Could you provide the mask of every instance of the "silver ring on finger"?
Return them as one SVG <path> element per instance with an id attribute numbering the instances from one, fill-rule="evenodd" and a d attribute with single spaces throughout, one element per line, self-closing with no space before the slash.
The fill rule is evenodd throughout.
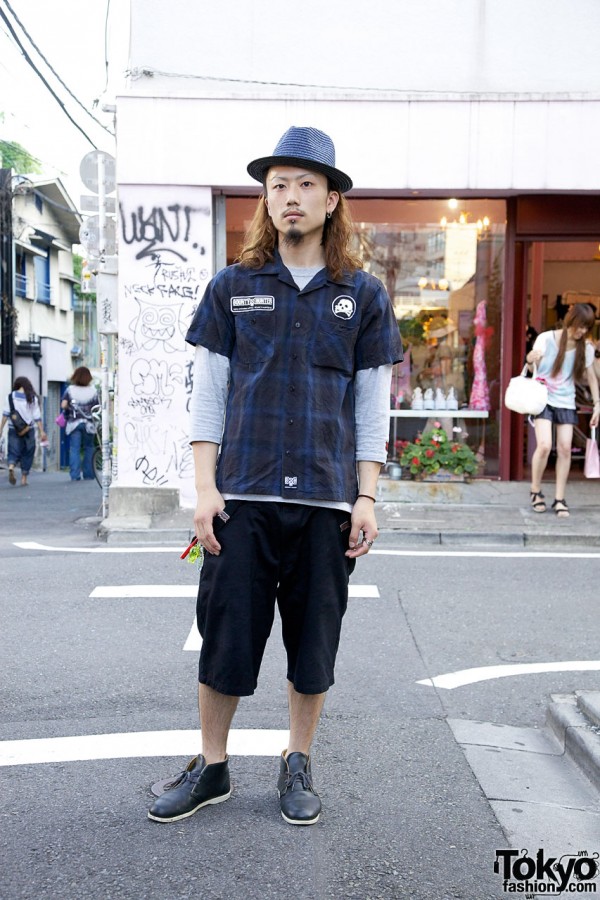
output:
<path id="1" fill-rule="evenodd" d="M 366 545 L 369 549 L 373 546 L 374 542 L 373 540 L 368 540 L 364 543 L 366 543 Z"/>

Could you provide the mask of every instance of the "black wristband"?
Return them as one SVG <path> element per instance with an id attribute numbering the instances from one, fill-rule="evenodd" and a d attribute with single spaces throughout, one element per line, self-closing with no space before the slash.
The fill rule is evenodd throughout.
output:
<path id="1" fill-rule="evenodd" d="M 359 493 L 357 496 L 357 499 L 361 497 L 369 499 L 376 503 L 376 498 L 366 494 Z"/>

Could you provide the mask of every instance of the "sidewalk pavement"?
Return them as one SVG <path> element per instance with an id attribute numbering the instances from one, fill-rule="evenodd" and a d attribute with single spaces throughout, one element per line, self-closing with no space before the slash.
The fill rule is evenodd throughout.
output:
<path id="1" fill-rule="evenodd" d="M 567 518 L 558 517 L 550 508 L 554 498 L 554 483 L 542 484 L 548 510 L 541 515 L 531 509 L 528 483 L 476 480 L 469 484 L 441 483 L 392 482 L 381 479 L 378 490 L 381 501 L 377 506 L 378 522 L 383 539 L 411 547 L 419 545 L 466 545 L 484 547 L 492 546 L 537 549 L 592 549 L 600 547 L 600 481 L 574 480 L 568 484 L 566 495 L 571 515 Z"/>
<path id="2" fill-rule="evenodd" d="M 559 518 L 549 509 L 554 496 L 552 483 L 543 487 L 548 507 L 545 514 L 534 514 L 529 503 L 529 485 L 525 483 L 478 480 L 469 484 L 396 481 L 381 478 L 378 487 L 377 517 L 380 530 L 379 543 L 400 548 L 459 547 L 557 550 L 562 549 L 594 550 L 600 546 L 600 481 L 575 480 L 569 483 L 567 494 L 571 515 L 566 519 Z M 70 483 L 67 472 L 32 472 L 27 488 L 9 486 L 6 470 L 0 469 L 0 515 L 9 513 L 16 533 L 23 534 L 23 529 L 37 531 L 41 524 L 50 539 L 76 522 L 82 526 L 80 536 L 88 539 L 123 544 L 150 543 L 172 543 L 185 547 L 193 535 L 193 509 L 183 509 L 141 516 L 132 509 L 130 514 L 101 518 L 101 490 L 95 482 Z"/>
<path id="3" fill-rule="evenodd" d="M 567 496 L 571 514 L 567 519 L 559 518 L 550 508 L 554 496 L 552 484 L 544 485 L 548 509 L 544 514 L 533 513 L 529 501 L 529 487 L 527 483 L 480 480 L 469 484 L 451 483 L 418 483 L 410 481 L 393 481 L 381 478 L 378 487 L 377 519 L 380 531 L 379 544 L 401 548 L 453 547 L 457 546 L 544 549 L 592 549 L 600 547 L 600 482 L 575 481 L 569 485 Z M 133 516 L 108 517 L 99 528 L 99 538 L 110 543 L 173 541 L 185 545 L 193 536 L 192 509 L 181 509 L 173 512 L 147 516 L 141 520 Z"/>

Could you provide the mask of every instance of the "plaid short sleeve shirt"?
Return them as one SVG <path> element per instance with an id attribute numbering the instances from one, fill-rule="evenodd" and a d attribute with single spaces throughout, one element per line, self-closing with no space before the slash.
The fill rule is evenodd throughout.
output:
<path id="1" fill-rule="evenodd" d="M 237 264 L 223 269 L 209 284 L 188 331 L 186 341 L 230 358 L 230 381 L 223 438 L 217 468 L 217 486 L 221 492 L 240 494 L 248 493 L 307 500 L 328 500 L 354 503 L 357 491 L 354 414 L 354 375 L 359 370 L 402 361 L 402 350 L 399 330 L 388 295 L 379 279 L 359 270 L 335 283 L 324 268 L 300 291 L 278 256 L 257 271 Z"/>

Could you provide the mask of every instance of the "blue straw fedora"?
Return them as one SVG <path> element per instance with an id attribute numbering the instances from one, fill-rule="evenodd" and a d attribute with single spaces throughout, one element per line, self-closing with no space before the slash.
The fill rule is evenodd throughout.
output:
<path id="1" fill-rule="evenodd" d="M 352 188 L 353 184 L 350 177 L 335 167 L 335 149 L 331 138 L 323 132 L 311 127 L 299 127 L 291 126 L 280 139 L 272 155 L 254 160 L 246 168 L 252 178 L 263 183 L 268 169 L 274 165 L 305 166 L 310 170 L 325 174 L 340 192 L 344 193 Z"/>

